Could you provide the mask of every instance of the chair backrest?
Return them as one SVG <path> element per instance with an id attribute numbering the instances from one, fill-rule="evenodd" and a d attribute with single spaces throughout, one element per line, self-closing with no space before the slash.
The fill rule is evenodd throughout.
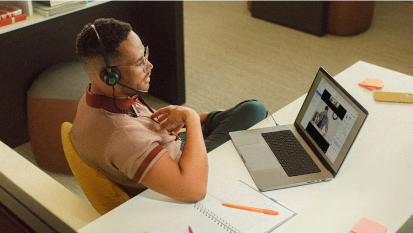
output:
<path id="1" fill-rule="evenodd" d="M 115 183 L 93 167 L 84 162 L 78 154 L 71 141 L 71 134 L 72 124 L 69 122 L 63 122 L 61 129 L 62 142 L 66 158 L 74 176 L 88 199 L 94 208 L 103 215 L 123 203 L 130 199 L 130 196 L 125 192 Z"/>

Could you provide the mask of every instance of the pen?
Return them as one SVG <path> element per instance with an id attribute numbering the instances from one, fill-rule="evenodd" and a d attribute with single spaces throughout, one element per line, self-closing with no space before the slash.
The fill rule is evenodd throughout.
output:
<path id="1" fill-rule="evenodd" d="M 264 209 L 256 208 L 244 206 L 232 204 L 226 203 L 222 204 L 227 207 L 240 209 L 245 210 L 253 211 L 262 213 L 267 214 L 274 215 L 278 215 L 279 213 L 280 212 Z"/>
<path id="2" fill-rule="evenodd" d="M 188 227 L 189 233 L 195 233 L 191 230 L 193 229 L 189 226 Z"/>

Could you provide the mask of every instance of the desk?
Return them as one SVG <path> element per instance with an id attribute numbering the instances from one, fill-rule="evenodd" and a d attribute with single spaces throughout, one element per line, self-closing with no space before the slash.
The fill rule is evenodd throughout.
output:
<path id="1" fill-rule="evenodd" d="M 287 232 L 295 233 L 299 232 L 314 233 L 348 232 L 364 216 L 389 228 L 387 233 L 395 232 L 409 219 L 413 212 L 413 187 L 413 157 L 411 153 L 413 149 L 413 143 L 412 104 L 376 102 L 373 96 L 373 92 L 359 86 L 358 83 L 367 77 L 385 80 L 383 91 L 412 92 L 413 88 L 413 77 L 360 61 L 337 75 L 335 79 L 347 90 L 368 110 L 370 114 L 349 154 L 335 179 L 329 182 L 308 185 L 266 192 L 264 194 L 275 199 L 297 213 L 295 217 L 272 232 Z M 168 209 L 167 203 L 161 208 L 156 200 L 170 202 L 174 200 L 148 190 L 139 196 L 134 198 L 91 223 L 80 230 L 81 233 L 100 232 L 143 232 L 156 224 L 161 223 L 178 211 L 177 209 Z M 213 194 L 223 187 L 239 179 L 250 185 L 255 185 L 231 142 L 227 142 L 215 150 L 208 154 L 210 171 L 209 175 L 208 192 Z M 304 100 L 304 95 L 272 115 L 279 124 L 292 124 Z M 253 127 L 256 128 L 275 125 L 272 119 L 268 118 Z"/>

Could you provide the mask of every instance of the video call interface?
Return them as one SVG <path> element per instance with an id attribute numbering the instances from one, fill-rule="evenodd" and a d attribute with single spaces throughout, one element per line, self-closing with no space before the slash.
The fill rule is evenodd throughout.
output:
<path id="1" fill-rule="evenodd" d="M 321 79 L 320 83 L 302 120 L 301 124 L 306 130 L 315 142 L 324 153 L 328 157 L 332 163 L 334 163 L 345 141 L 359 114 L 323 79 Z"/>

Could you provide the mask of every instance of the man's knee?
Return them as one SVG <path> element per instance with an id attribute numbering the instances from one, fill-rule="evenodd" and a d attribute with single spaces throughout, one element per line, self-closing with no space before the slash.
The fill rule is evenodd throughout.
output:
<path id="1" fill-rule="evenodd" d="M 267 114 L 267 110 L 265 105 L 259 101 L 255 100 L 247 100 L 249 101 L 242 102 L 240 105 L 241 111 L 245 113 L 247 113 L 258 118 L 262 118 L 263 119 L 265 118 Z"/>

